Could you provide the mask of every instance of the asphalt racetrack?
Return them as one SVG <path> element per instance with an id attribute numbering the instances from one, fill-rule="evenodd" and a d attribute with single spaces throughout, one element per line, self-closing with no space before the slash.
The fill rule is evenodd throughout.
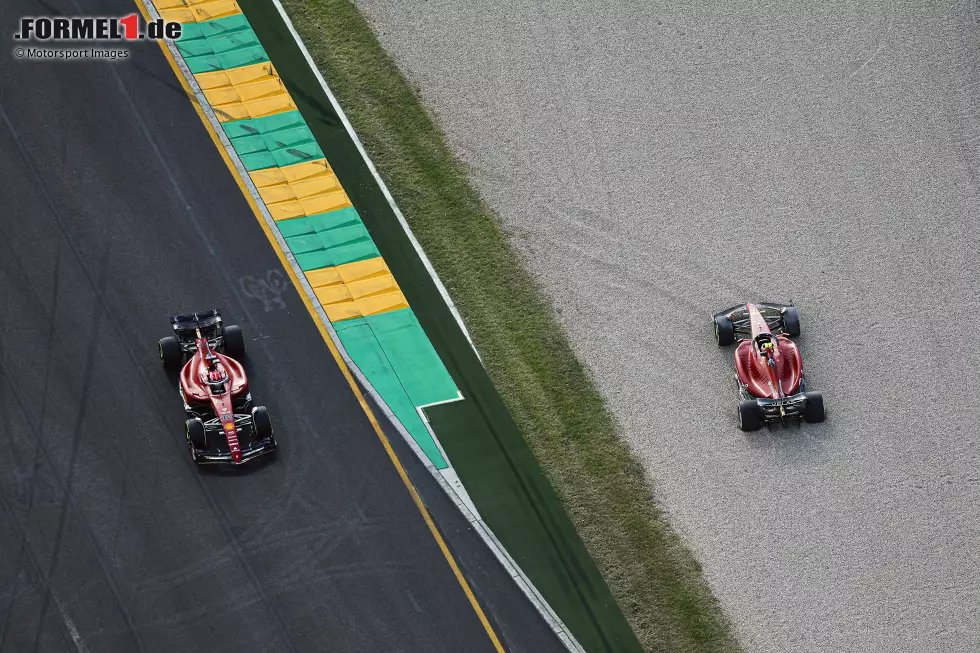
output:
<path id="1" fill-rule="evenodd" d="M 16 62 L 12 42 L 0 51 L 0 630 L 0 652 L 146 652 L 493 651 L 489 638 L 217 151 L 156 43 L 133 44 L 127 61 Z M 183 414 L 175 383 L 159 366 L 155 339 L 168 333 L 170 314 L 216 307 L 245 330 L 252 395 L 270 409 L 281 447 L 277 456 L 231 472 L 199 470 L 191 462 L 184 441 Z M 560 651 L 559 643 L 396 434 L 390 438 L 508 651 Z M 0 5 L 0 22 L 11 35 L 24 15 L 124 16 L 137 9 L 129 2 L 44 3 L 16 0 Z"/>
<path id="2" fill-rule="evenodd" d="M 441 122 L 453 146 L 550 296 L 652 478 L 673 522 L 694 549 L 745 647 L 753 653 L 980 651 L 980 382 L 980 287 L 980 155 L 980 9 L 975 2 L 909 3 L 732 3 L 565 0 L 485 2 L 359 0 L 384 44 Z M 732 351 L 716 349 L 709 315 L 742 301 L 796 301 L 802 320 L 801 345 L 810 388 L 825 392 L 827 423 L 743 434 L 737 430 Z"/>

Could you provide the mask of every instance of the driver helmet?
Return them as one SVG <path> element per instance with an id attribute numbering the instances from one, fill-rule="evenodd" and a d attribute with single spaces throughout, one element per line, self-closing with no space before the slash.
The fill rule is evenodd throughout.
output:
<path id="1" fill-rule="evenodd" d="M 214 394 L 223 394 L 225 390 L 223 380 L 224 380 L 224 376 L 217 366 L 208 372 L 208 380 L 215 385 L 211 385 Z"/>
<path id="2" fill-rule="evenodd" d="M 768 355 L 773 353 L 774 349 L 774 343 L 772 339 L 766 339 L 761 342 L 760 346 L 760 350 L 762 354 Z"/>
<path id="3" fill-rule="evenodd" d="M 205 358 L 206 368 L 206 379 L 214 394 L 223 394 L 225 390 L 225 385 L 223 382 L 226 378 L 223 367 L 217 357 L 213 355 L 209 355 Z"/>

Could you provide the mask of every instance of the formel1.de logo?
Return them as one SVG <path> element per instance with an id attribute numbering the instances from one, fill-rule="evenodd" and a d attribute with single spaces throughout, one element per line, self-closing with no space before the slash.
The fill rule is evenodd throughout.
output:
<path id="1" fill-rule="evenodd" d="M 148 39 L 155 40 L 164 39 L 177 40 L 181 35 L 181 24 L 160 18 L 145 24 L 145 30 L 141 30 L 139 16 L 135 13 L 124 17 L 21 17 L 20 32 L 14 35 L 15 40 L 50 41 L 90 41 L 133 40 Z"/>

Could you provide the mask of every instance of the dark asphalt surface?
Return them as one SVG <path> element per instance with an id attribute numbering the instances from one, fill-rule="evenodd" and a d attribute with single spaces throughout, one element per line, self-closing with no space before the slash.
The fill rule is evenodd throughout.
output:
<path id="1" fill-rule="evenodd" d="M 0 463 L 0 651 L 182 651 L 491 651 L 491 643 L 227 169 L 156 44 L 139 44 L 125 63 L 13 61 L 13 40 L 0 55 Z M 246 331 L 253 396 L 270 408 L 282 449 L 277 456 L 233 472 L 199 470 L 191 463 L 183 441 L 183 417 L 174 382 L 158 367 L 155 339 L 167 333 L 169 314 L 215 306 Z M 551 633 L 393 431 L 393 443 L 508 650 L 560 651 Z M 0 22 L 9 39 L 22 15 L 124 15 L 135 9 L 129 2 L 42 3 L 17 0 L 0 5 Z"/>

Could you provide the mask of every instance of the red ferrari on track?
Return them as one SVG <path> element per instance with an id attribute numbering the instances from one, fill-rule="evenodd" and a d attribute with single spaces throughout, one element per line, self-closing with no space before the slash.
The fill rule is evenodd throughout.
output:
<path id="1" fill-rule="evenodd" d="M 825 417 L 823 399 L 820 392 L 807 392 L 802 369 L 802 361 L 797 345 L 789 338 L 800 335 L 799 317 L 796 307 L 767 303 L 739 305 L 714 315 L 715 336 L 719 346 L 726 346 L 738 342 L 735 354 L 736 375 L 741 397 L 739 408 L 739 426 L 744 431 L 753 431 L 765 424 L 803 418 L 806 422 L 822 422 Z"/>
<path id="2" fill-rule="evenodd" d="M 225 326 L 217 309 L 205 312 L 179 315 L 171 317 L 174 335 L 159 339 L 159 356 L 164 367 L 173 371 L 180 369 L 178 387 L 187 416 L 185 431 L 188 446 L 193 460 L 198 463 L 224 463 L 239 464 L 275 450 L 277 446 L 268 412 L 264 406 L 253 406 L 246 374 L 239 360 L 244 359 L 245 346 L 241 328 L 234 325 Z"/>

